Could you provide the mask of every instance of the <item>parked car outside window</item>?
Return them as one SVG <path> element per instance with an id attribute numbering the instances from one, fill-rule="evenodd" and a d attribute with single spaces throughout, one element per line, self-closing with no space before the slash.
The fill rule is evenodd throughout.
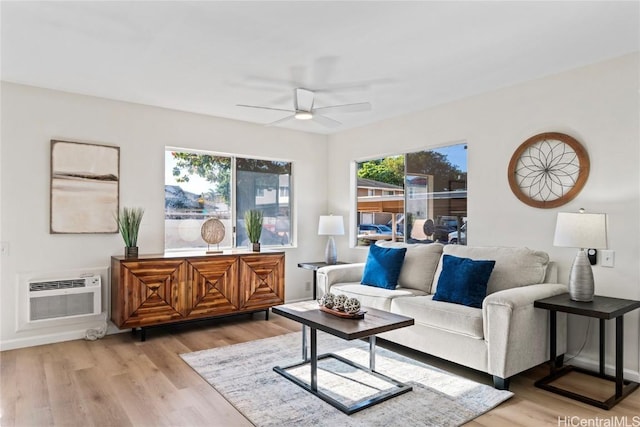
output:
<path id="1" fill-rule="evenodd" d="M 397 214 L 396 223 L 396 230 L 397 234 L 402 235 L 404 230 L 404 214 Z M 393 227 L 392 222 L 390 219 L 386 224 L 387 226 L 391 228 Z"/>
<path id="2" fill-rule="evenodd" d="M 466 222 L 460 227 L 460 232 L 456 231 L 450 232 L 448 235 L 448 243 L 451 244 L 461 244 L 466 245 L 466 228 L 467 224 Z"/>
<path id="3" fill-rule="evenodd" d="M 362 234 L 366 233 L 387 234 L 392 234 L 392 229 L 388 225 L 380 224 L 359 224 L 359 233 Z M 398 233 L 396 234 L 400 235 L 403 233 Z"/>

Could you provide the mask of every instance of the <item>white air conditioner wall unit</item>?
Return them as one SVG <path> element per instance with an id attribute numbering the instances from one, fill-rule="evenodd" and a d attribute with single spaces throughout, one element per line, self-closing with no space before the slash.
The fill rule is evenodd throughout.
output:
<path id="1" fill-rule="evenodd" d="M 102 294 L 101 279 L 100 275 L 65 278 L 58 278 L 54 280 L 45 280 L 41 279 L 28 281 L 28 311 L 27 322 L 34 324 L 59 319 L 66 319 L 99 314 L 102 310 L 101 298 Z"/>

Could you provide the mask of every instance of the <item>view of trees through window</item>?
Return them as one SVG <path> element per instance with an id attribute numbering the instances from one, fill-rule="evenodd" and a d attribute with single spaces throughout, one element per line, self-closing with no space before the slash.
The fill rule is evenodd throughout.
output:
<path id="1" fill-rule="evenodd" d="M 366 246 L 378 240 L 392 240 L 413 243 L 427 243 L 436 242 L 456 244 L 466 244 L 467 230 L 467 168 L 466 143 L 461 143 L 450 146 L 357 162 L 357 241 L 359 246 Z"/>
<path id="2" fill-rule="evenodd" d="M 213 249 L 221 248 L 244 247 L 249 245 L 244 223 L 244 213 L 251 208 L 263 211 L 263 227 L 260 243 L 266 246 L 288 245 L 291 239 L 290 204 L 291 163 L 287 162 L 224 156 L 212 153 L 190 152 L 167 149 L 165 153 L 165 250 L 173 250 L 207 248 L 207 243 L 202 239 L 201 230 L 203 222 L 210 218 L 218 218 L 225 226 L 225 236 L 223 241 Z"/>

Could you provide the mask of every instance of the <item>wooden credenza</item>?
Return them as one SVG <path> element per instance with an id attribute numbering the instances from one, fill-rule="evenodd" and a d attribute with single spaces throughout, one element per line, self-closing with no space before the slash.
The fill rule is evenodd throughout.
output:
<path id="1" fill-rule="evenodd" d="M 131 328 L 135 332 L 136 328 L 141 328 L 143 341 L 146 327 L 227 315 L 260 311 L 268 311 L 270 306 L 284 304 L 284 275 L 285 257 L 283 252 L 269 252 L 263 253 L 244 252 L 238 253 L 194 256 L 148 255 L 133 259 L 114 255 L 111 261 L 111 320 L 121 329 Z"/>

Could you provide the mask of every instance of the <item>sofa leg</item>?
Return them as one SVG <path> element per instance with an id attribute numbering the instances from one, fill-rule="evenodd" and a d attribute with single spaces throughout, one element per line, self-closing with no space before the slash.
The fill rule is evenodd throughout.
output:
<path id="1" fill-rule="evenodd" d="M 502 378 L 494 375 L 493 378 L 494 388 L 501 390 L 509 390 L 510 380 L 509 378 Z"/>
<path id="2" fill-rule="evenodd" d="M 554 365 L 555 368 L 560 368 L 563 366 L 564 362 L 564 354 L 561 354 L 555 358 Z"/>

